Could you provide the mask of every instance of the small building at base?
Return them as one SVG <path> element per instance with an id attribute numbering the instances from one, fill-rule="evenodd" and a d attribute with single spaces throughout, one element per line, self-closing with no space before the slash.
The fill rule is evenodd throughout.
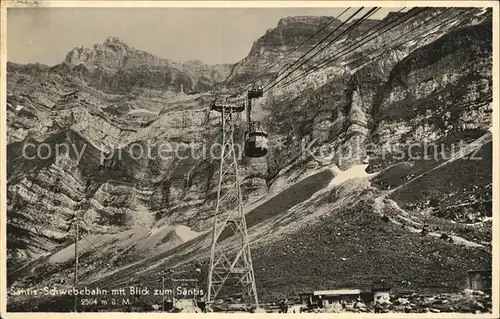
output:
<path id="1" fill-rule="evenodd" d="M 361 296 L 361 290 L 355 289 L 340 289 L 338 290 L 325 290 L 315 291 L 308 293 L 303 293 L 299 294 L 300 299 L 302 304 L 306 304 L 310 307 L 327 307 L 332 304 L 336 303 L 340 303 L 343 301 L 347 303 L 351 303 L 357 301 Z"/>
<path id="2" fill-rule="evenodd" d="M 385 300 L 387 301 L 390 300 L 391 287 L 378 287 L 376 288 L 372 288 L 371 292 L 372 292 L 373 297 L 373 301 L 382 300 L 380 301 Z"/>
<path id="3" fill-rule="evenodd" d="M 476 270 L 471 270 L 467 272 L 468 276 L 468 288 L 474 290 L 478 290 L 490 294 L 492 289 L 492 273 L 491 269 L 478 269 Z"/>

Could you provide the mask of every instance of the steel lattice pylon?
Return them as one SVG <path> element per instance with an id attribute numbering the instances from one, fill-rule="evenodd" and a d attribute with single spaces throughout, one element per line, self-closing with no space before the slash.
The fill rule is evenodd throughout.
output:
<path id="1" fill-rule="evenodd" d="M 258 301 L 250 248 L 245 217 L 243 210 L 243 203 L 239 178 L 238 161 L 239 155 L 234 140 L 234 114 L 243 110 L 224 103 L 218 110 L 221 114 L 222 140 L 222 147 L 217 196 L 209 272 L 208 277 L 207 303 L 212 304 L 224 285 L 234 281 L 236 285 L 242 288 L 242 299 L 253 306 L 258 307 Z M 224 246 L 219 242 L 231 237 Z M 236 250 L 229 249 L 227 245 L 236 246 Z"/>

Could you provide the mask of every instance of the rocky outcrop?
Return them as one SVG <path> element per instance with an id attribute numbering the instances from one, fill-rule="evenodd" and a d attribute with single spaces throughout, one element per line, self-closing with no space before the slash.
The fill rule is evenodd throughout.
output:
<path id="1" fill-rule="evenodd" d="M 119 38 L 109 37 L 101 44 L 94 44 L 92 48 L 81 47 L 72 49 L 61 64 L 52 68 L 52 71 L 62 73 L 71 73 L 80 76 L 91 85 L 101 88 L 105 88 L 117 92 L 127 92 L 136 86 L 154 89 L 172 89 L 179 92 L 182 84 L 184 92 L 206 91 L 214 84 L 223 80 L 227 76 L 231 66 L 227 65 L 221 65 L 209 66 L 200 61 L 189 61 L 181 64 L 173 61 L 155 56 L 151 54 L 131 47 Z"/>
<path id="2" fill-rule="evenodd" d="M 435 142 L 453 133 L 474 130 L 486 133 L 491 125 L 490 114 L 486 112 L 491 106 L 492 101 L 491 96 L 492 86 L 491 73 L 491 22 L 476 26 L 466 27 L 446 35 L 427 46 L 420 48 L 396 65 L 391 72 L 383 95 L 374 107 L 378 115 L 378 123 L 374 133 L 374 139 L 383 146 L 396 141 L 403 144 L 422 141 Z M 391 164 L 386 161 L 385 165 Z"/>
<path id="3" fill-rule="evenodd" d="M 258 55 L 263 56 L 271 52 L 276 53 L 280 53 L 284 55 L 292 50 L 303 42 L 317 32 L 318 28 L 329 24 L 322 33 L 317 35 L 317 39 L 324 37 L 343 22 L 339 20 L 332 22 L 332 17 L 324 16 L 296 16 L 281 19 L 278 23 L 276 28 L 269 29 L 262 37 L 255 41 L 250 51 L 249 56 Z M 305 52 L 308 47 L 306 46 L 300 49 Z M 308 45 L 311 47 L 315 42 L 311 41 Z"/>

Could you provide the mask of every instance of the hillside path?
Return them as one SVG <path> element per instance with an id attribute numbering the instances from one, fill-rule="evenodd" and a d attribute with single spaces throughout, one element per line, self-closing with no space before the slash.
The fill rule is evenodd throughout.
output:
<path id="1" fill-rule="evenodd" d="M 415 221 L 409 218 L 410 213 L 407 212 L 401 208 L 399 206 L 396 202 L 391 199 L 387 198 L 388 193 L 374 199 L 374 208 L 375 212 L 382 216 L 383 215 L 384 207 L 387 205 L 401 213 L 396 215 L 396 217 L 405 221 L 405 229 L 411 232 L 418 233 L 420 232 L 424 224 Z M 484 245 L 474 242 L 465 239 L 459 236 L 453 235 L 447 235 L 453 239 L 453 243 L 463 245 L 469 247 L 482 248 L 486 248 Z M 402 225 L 403 224 L 394 218 L 385 214 L 389 219 L 393 223 L 397 225 Z M 429 236 L 440 238 L 442 234 L 435 232 L 428 232 Z"/>
<path id="2" fill-rule="evenodd" d="M 423 224 L 415 221 L 409 218 L 411 214 L 400 208 L 396 202 L 387 197 L 398 189 L 441 167 L 465 156 L 477 150 L 487 143 L 492 142 L 492 135 L 490 131 L 467 145 L 454 155 L 450 159 L 423 173 L 415 177 L 409 181 L 395 188 L 376 198 L 375 198 L 373 206 L 376 213 L 383 215 L 385 206 L 388 205 L 393 209 L 399 212 L 401 214 L 396 214 L 397 218 L 404 220 L 408 223 L 404 227 L 411 232 L 420 232 L 422 228 Z M 467 240 L 459 236 L 449 235 L 453 239 L 453 243 L 464 245 L 468 247 L 485 248 L 485 246 L 481 244 Z M 402 223 L 389 216 L 387 216 L 392 223 L 399 225 Z M 428 235 L 440 238 L 441 234 L 434 232 L 429 232 Z"/>

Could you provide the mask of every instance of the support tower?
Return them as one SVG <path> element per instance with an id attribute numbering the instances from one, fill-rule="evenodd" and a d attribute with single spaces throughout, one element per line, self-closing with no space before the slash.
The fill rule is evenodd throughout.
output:
<path id="1" fill-rule="evenodd" d="M 229 101 L 227 96 L 222 99 L 214 102 L 212 109 L 221 114 L 222 151 L 220 158 L 220 166 L 215 215 L 209 272 L 208 277 L 208 285 L 206 302 L 212 305 L 224 285 L 241 287 L 242 300 L 258 309 L 258 300 L 246 223 L 244 214 L 238 167 L 239 149 L 234 141 L 235 125 L 235 116 L 245 110 L 245 101 L 241 101 L 241 104 L 234 104 Z M 225 239 L 230 239 L 223 243 Z M 233 247 L 237 249 L 229 249 Z"/>

